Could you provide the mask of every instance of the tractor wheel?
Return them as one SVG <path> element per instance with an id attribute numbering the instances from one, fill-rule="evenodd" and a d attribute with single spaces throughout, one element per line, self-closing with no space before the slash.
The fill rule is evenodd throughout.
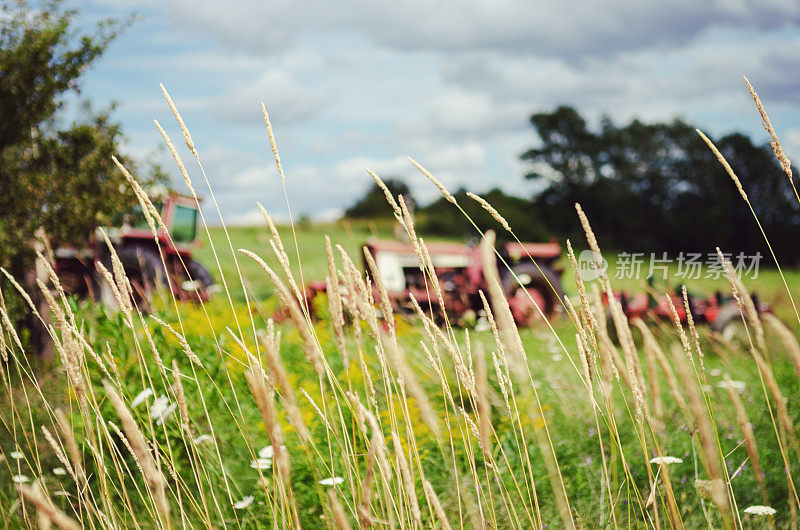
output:
<path id="1" fill-rule="evenodd" d="M 207 301 L 210 293 L 210 289 L 215 283 L 213 277 L 205 267 L 193 259 L 190 259 L 185 262 L 186 269 L 190 278 L 182 287 L 184 290 L 196 292 L 201 302 Z"/>
<path id="2" fill-rule="evenodd" d="M 730 302 L 721 309 L 711 325 L 712 330 L 720 334 L 726 341 L 731 342 L 741 340 L 746 342 L 746 328 L 742 320 L 742 317 L 738 305 L 734 302 Z"/>
<path id="3" fill-rule="evenodd" d="M 154 250 L 143 246 L 125 246 L 115 249 L 131 285 L 133 293 L 133 300 L 137 308 L 143 312 L 148 312 L 153 292 L 158 286 L 166 285 L 166 273 L 160 258 Z M 98 273 L 97 278 L 101 301 L 106 305 L 118 309 L 118 304 L 105 278 Z M 109 256 L 102 261 L 107 270 L 113 274 L 112 268 L 111 257 Z"/>
<path id="4" fill-rule="evenodd" d="M 190 276 L 193 280 L 202 284 L 203 288 L 207 288 L 215 284 L 214 280 L 211 274 L 198 262 L 192 259 L 191 259 L 186 262 L 186 267 Z"/>
<path id="5" fill-rule="evenodd" d="M 559 275 L 552 268 L 545 266 L 538 267 L 532 263 L 522 263 L 513 268 L 514 275 L 508 272 L 503 279 L 503 287 L 517 325 L 524 327 L 534 325 L 542 320 L 542 312 L 546 318 L 550 318 L 560 305 L 560 299 L 564 294 Z"/>

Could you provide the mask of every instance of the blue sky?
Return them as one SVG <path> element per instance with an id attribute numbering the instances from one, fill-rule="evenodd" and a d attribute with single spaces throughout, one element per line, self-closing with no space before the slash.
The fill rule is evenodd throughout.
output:
<path id="1" fill-rule="evenodd" d="M 163 82 L 178 105 L 196 143 L 227 223 L 258 222 L 257 200 L 279 219 L 285 215 L 285 201 L 267 142 L 259 105 L 263 100 L 272 117 L 294 212 L 328 219 L 353 202 L 371 182 L 363 168 L 368 167 L 385 177 L 404 177 L 423 202 L 438 193 L 405 159 L 410 155 L 434 172 L 448 187 L 466 186 L 477 193 L 496 186 L 523 196 L 534 191 L 517 156 L 536 141 L 527 119 L 531 113 L 570 103 L 594 121 L 604 112 L 619 122 L 638 116 L 646 121 L 684 117 L 716 135 L 743 129 L 761 143 L 767 139 L 740 75 L 747 74 L 765 102 L 790 157 L 800 155 L 800 2 L 775 0 L 691 1 L 543 2 L 527 0 L 445 0 L 431 1 L 343 0 L 230 0 L 222 3 L 199 0 L 148 1 L 98 0 L 67 3 L 81 10 L 82 23 L 137 13 L 138 18 L 85 77 L 82 94 L 97 105 L 117 102 L 117 116 L 127 133 L 127 152 L 139 157 L 152 156 L 177 175 L 152 122 L 156 118 L 179 145 L 181 136 L 157 85 Z M 186 163 L 196 183 L 203 181 L 194 163 Z"/>

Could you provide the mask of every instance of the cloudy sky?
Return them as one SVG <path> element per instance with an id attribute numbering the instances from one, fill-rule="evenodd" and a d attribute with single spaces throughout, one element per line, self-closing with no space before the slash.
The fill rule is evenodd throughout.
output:
<path id="1" fill-rule="evenodd" d="M 137 13 L 138 18 L 86 77 L 84 95 L 99 105 L 115 101 L 129 141 L 129 152 L 137 156 L 154 155 L 172 169 L 152 120 L 157 118 L 179 145 L 181 136 L 158 89 L 159 81 L 166 85 L 191 130 L 226 222 L 258 222 L 256 200 L 280 218 L 286 207 L 268 145 L 259 103 L 263 101 L 271 115 L 288 180 L 293 211 L 326 218 L 352 203 L 371 182 L 363 168 L 406 179 L 422 201 L 435 197 L 436 190 L 406 162 L 409 155 L 424 164 L 449 187 L 464 185 L 478 193 L 495 186 L 527 196 L 532 190 L 517 156 L 536 141 L 527 119 L 531 113 L 570 103 L 594 121 L 604 112 L 618 122 L 635 117 L 650 121 L 682 116 L 716 135 L 739 129 L 750 133 L 759 143 L 767 140 L 740 75 L 747 74 L 765 102 L 790 155 L 800 155 L 800 3 L 795 0 L 728 0 L 643 2 L 639 0 L 551 2 L 524 0 L 244 0 L 208 1 L 95 0 L 75 3 L 84 22 Z M 196 181 L 202 179 L 194 164 L 187 164 Z"/>

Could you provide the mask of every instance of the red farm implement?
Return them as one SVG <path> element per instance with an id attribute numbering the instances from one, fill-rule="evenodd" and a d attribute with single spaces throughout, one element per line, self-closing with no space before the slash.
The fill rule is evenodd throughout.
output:
<path id="1" fill-rule="evenodd" d="M 533 325 L 544 317 L 549 318 L 562 311 L 560 298 L 564 295 L 560 280 L 561 272 L 555 263 L 562 253 L 558 243 L 513 243 L 498 245 L 498 265 L 502 286 L 517 324 L 521 326 Z M 487 286 L 479 247 L 449 242 L 435 242 L 426 244 L 440 286 L 447 315 L 455 322 L 474 321 L 484 310 L 478 291 L 486 292 Z M 373 257 L 395 311 L 402 314 L 413 312 L 411 296 L 425 309 L 436 307 L 435 314 L 442 314 L 438 310 L 439 302 L 429 277 L 422 271 L 413 244 L 405 242 L 373 239 L 364 246 Z M 309 284 L 307 295 L 309 299 L 327 288 L 323 282 Z M 510 266 L 512 274 L 502 261 Z"/>
<path id="2" fill-rule="evenodd" d="M 194 300 L 205 302 L 208 298 L 208 293 L 214 282 L 212 277 L 204 267 L 192 258 L 192 253 L 199 245 L 197 238 L 197 224 L 198 210 L 194 198 L 171 192 L 163 192 L 152 199 L 170 233 L 166 233 L 159 227 L 157 233 L 158 245 L 139 206 L 119 217 L 118 226 L 106 228 L 106 234 L 113 245 L 132 287 L 134 299 L 140 308 L 146 311 L 154 289 L 161 286 L 168 287 L 179 300 Z M 112 305 L 116 303 L 106 280 L 99 272 L 98 262 L 108 270 L 112 270 L 110 251 L 97 230 L 94 235 L 86 241 L 55 249 L 55 269 L 66 291 L 77 296 L 88 296 Z"/>

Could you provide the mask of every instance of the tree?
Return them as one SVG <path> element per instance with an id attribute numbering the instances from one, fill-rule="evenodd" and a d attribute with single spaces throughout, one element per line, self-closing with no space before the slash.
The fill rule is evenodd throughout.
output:
<path id="1" fill-rule="evenodd" d="M 134 199 L 128 187 L 123 185 L 109 157 L 119 152 L 121 129 L 111 120 L 110 111 L 96 113 L 85 105 L 83 118 L 64 127 L 58 121 L 67 95 L 79 93 L 79 79 L 116 36 L 122 25 L 111 21 L 100 22 L 93 33 L 83 33 L 77 29 L 76 12 L 63 9 L 60 1 L 45 2 L 35 8 L 24 2 L 2 0 L 0 8 L 3 23 L 0 29 L 0 135 L 0 249 L 0 264 L 20 280 L 37 305 L 42 304 L 35 282 L 34 233 L 46 233 L 54 245 L 87 237 L 96 226 L 108 222 L 112 214 L 133 204 Z M 16 299 L 16 308 L 20 327 L 25 329 L 33 350 L 47 357 L 49 345 L 43 325 Z M 3 283 L 4 303 L 14 306 L 8 283 Z"/>
<path id="2" fill-rule="evenodd" d="M 500 188 L 494 188 L 481 196 L 505 218 L 518 238 L 523 241 L 546 241 L 550 239 L 549 233 L 541 221 L 530 200 L 506 194 Z M 468 218 L 457 208 L 448 202 L 443 196 L 430 204 L 418 209 L 419 217 L 418 225 L 420 232 L 433 234 L 472 238 L 479 236 Z M 458 203 L 479 228 L 484 229 L 492 228 L 498 231 L 498 237 L 512 239 L 511 235 L 506 233 L 499 223 L 479 203 L 468 197 L 466 189 L 460 189 L 453 193 Z"/>
<path id="3" fill-rule="evenodd" d="M 534 206 L 548 227 L 557 233 L 581 238 L 573 203 L 580 202 L 590 218 L 595 232 L 607 248 L 631 251 L 714 252 L 716 245 L 728 252 L 766 252 L 764 241 L 738 191 L 717 160 L 697 134 L 694 126 L 682 121 L 648 124 L 636 120 L 619 127 L 604 117 L 598 131 L 591 130 L 584 119 L 571 107 L 559 107 L 554 112 L 533 114 L 531 122 L 542 144 L 522 154 L 521 158 L 533 165 L 527 177 L 539 183 L 543 190 L 534 198 Z M 800 224 L 800 208 L 768 144 L 757 146 L 746 136 L 735 133 L 716 139 L 715 143 L 739 176 L 771 241 L 785 259 L 800 260 L 800 247 L 793 243 Z"/>
<path id="4" fill-rule="evenodd" d="M 356 203 L 345 211 L 345 217 L 355 219 L 371 218 L 392 217 L 393 213 L 391 207 L 388 203 L 384 191 L 374 182 L 369 188 L 363 197 L 359 199 Z M 406 202 L 410 207 L 413 200 L 409 187 L 403 181 L 396 178 L 390 178 L 383 181 L 393 196 L 403 195 Z"/>

